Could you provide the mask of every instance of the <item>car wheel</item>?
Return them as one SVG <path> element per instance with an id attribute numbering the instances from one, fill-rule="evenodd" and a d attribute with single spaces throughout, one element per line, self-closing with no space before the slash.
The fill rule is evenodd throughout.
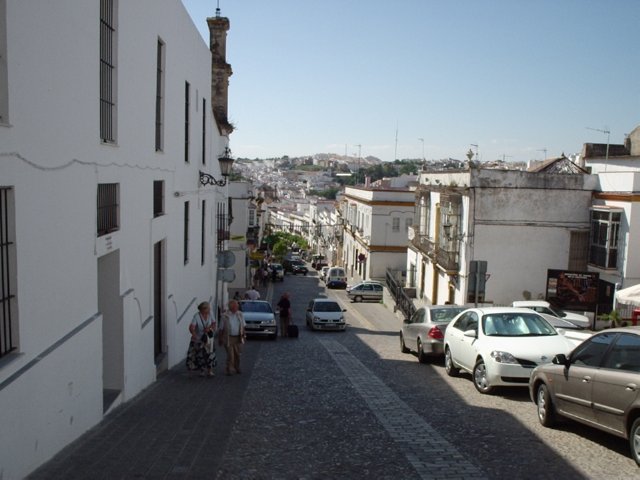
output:
<path id="1" fill-rule="evenodd" d="M 423 364 L 428 363 L 428 358 L 425 354 L 423 350 L 422 344 L 420 340 L 418 340 L 417 343 L 417 352 L 419 363 Z"/>
<path id="2" fill-rule="evenodd" d="M 542 383 L 537 387 L 536 394 L 537 412 L 538 418 L 541 424 L 546 427 L 551 427 L 555 422 L 555 413 L 547 385 Z"/>
<path id="3" fill-rule="evenodd" d="M 409 353 L 410 351 L 406 346 L 404 340 L 402 332 L 400 332 L 400 342 L 401 352 L 404 353 Z"/>
<path id="4" fill-rule="evenodd" d="M 445 370 L 448 376 L 452 377 L 456 377 L 459 373 L 459 369 L 454 365 L 452 358 L 451 352 L 449 348 L 446 348 L 445 353 Z"/>
<path id="5" fill-rule="evenodd" d="M 269 339 L 273 341 L 277 340 L 277 332 L 272 335 L 270 335 Z"/>
<path id="6" fill-rule="evenodd" d="M 479 359 L 475 365 L 473 371 L 473 382 L 475 387 L 480 393 L 485 394 L 490 394 L 494 388 L 488 384 L 487 373 L 486 366 L 483 360 Z"/>
<path id="7" fill-rule="evenodd" d="M 357 302 L 362 302 L 362 296 L 358 295 L 354 297 L 354 302 L 359 303 Z"/>
<path id="8" fill-rule="evenodd" d="M 303 272 L 303 275 L 306 276 L 307 274 L 307 272 Z"/>
<path id="9" fill-rule="evenodd" d="M 640 417 L 636 418 L 631 427 L 629 434 L 629 438 L 631 454 L 636 463 L 640 466 Z"/>

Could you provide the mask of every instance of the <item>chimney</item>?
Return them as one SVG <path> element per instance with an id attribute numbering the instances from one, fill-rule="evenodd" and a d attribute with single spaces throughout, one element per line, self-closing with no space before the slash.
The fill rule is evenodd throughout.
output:
<path id="1" fill-rule="evenodd" d="M 210 35 L 211 69 L 211 104 L 215 120 L 221 135 L 225 136 L 231 134 L 235 128 L 228 122 L 228 94 L 229 78 L 232 74 L 231 66 L 226 61 L 226 46 L 227 32 L 231 26 L 228 18 L 219 16 L 218 10 L 216 16 L 207 18 Z"/>

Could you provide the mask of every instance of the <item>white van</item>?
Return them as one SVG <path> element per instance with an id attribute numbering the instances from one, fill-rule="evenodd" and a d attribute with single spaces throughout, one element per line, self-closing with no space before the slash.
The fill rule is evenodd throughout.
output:
<path id="1" fill-rule="evenodd" d="M 345 289 L 347 285 L 347 278 L 346 273 L 344 269 L 340 267 L 332 267 L 327 271 L 326 278 L 326 284 L 328 288 L 340 288 Z"/>

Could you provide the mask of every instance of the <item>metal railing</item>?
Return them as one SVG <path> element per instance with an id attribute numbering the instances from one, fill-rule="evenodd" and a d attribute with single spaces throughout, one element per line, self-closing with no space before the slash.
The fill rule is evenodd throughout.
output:
<path id="1" fill-rule="evenodd" d="M 416 308 L 411 298 L 408 296 L 403 287 L 402 274 L 404 272 L 397 270 L 387 269 L 386 274 L 386 280 L 387 286 L 396 304 L 396 309 L 400 309 L 406 318 L 410 318 L 415 312 Z"/>

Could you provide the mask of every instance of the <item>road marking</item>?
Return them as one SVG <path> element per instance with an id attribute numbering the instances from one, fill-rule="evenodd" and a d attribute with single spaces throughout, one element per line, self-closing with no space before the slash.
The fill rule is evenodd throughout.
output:
<path id="1" fill-rule="evenodd" d="M 463 479 L 482 479 L 486 478 L 483 472 L 471 463 L 450 443 L 445 439 L 428 423 L 401 399 L 382 381 L 359 360 L 343 345 L 336 340 L 317 339 L 329 353 L 342 371 L 365 401 L 378 420 L 397 444 L 421 479 L 450 478 Z"/>

